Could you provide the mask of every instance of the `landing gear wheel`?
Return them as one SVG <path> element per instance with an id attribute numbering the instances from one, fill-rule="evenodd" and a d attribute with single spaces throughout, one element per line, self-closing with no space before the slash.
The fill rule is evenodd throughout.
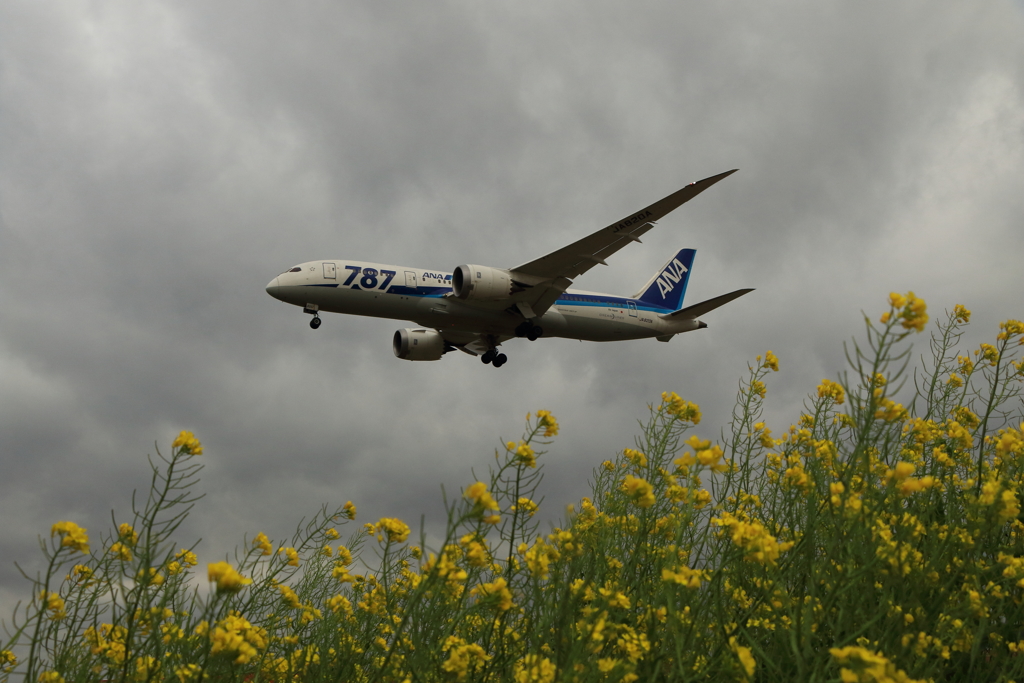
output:
<path id="1" fill-rule="evenodd" d="M 526 335 L 529 341 L 534 341 L 543 336 L 543 329 L 538 326 L 532 326 L 529 331 Z"/>
<path id="2" fill-rule="evenodd" d="M 314 316 L 310 322 L 310 327 L 315 330 L 319 328 L 321 324 L 321 320 L 318 316 Z"/>
<path id="3" fill-rule="evenodd" d="M 502 353 L 498 353 L 491 363 L 496 368 L 500 367 L 507 362 L 507 356 Z"/>
<path id="4" fill-rule="evenodd" d="M 532 328 L 532 324 L 528 321 L 524 321 L 516 327 L 514 332 L 517 337 L 526 337 L 530 332 Z"/>
<path id="5" fill-rule="evenodd" d="M 494 362 L 499 353 L 493 349 L 491 349 L 482 354 L 481 360 L 484 364 L 488 364 Z"/>

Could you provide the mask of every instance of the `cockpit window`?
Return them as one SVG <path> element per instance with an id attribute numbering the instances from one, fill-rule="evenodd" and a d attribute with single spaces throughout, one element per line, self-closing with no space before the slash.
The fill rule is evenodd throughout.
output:
<path id="1" fill-rule="evenodd" d="M 299 266 L 297 266 L 286 272 L 299 272 L 303 269 Z"/>

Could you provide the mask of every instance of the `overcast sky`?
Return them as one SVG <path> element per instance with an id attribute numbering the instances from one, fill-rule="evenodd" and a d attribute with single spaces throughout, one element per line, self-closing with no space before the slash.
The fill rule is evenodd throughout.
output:
<path id="1" fill-rule="evenodd" d="M 74 520 L 95 534 L 128 517 L 131 490 L 148 486 L 146 455 L 188 428 L 205 444 L 204 498 L 180 533 L 182 543 L 203 536 L 200 561 L 213 561 L 258 530 L 280 540 L 323 504 L 357 503 L 360 523 L 388 515 L 437 528 L 441 486 L 457 490 L 486 468 L 500 439 L 517 438 L 528 410 L 550 409 L 563 427 L 546 460 L 545 510 L 552 519 L 583 494 L 592 468 L 631 443 L 648 404 L 670 389 L 705 408 L 698 435 L 713 437 L 728 420 L 738 380 L 754 357 L 772 348 L 783 370 L 769 380 L 769 426 L 780 432 L 797 418 L 803 396 L 844 368 L 842 342 L 862 330 L 861 312 L 880 315 L 889 291 L 916 291 L 934 316 L 960 302 L 974 310 L 971 343 L 992 339 L 999 319 L 1023 317 L 1021 266 L 1024 249 L 1024 8 L 1020 2 L 430 2 L 116 2 L 0 0 L 0 617 L 29 590 L 12 565 L 37 566 L 36 538 L 58 520 Z M 746 286 L 757 291 L 706 316 L 709 328 L 661 342 L 512 341 L 503 348 L 511 360 L 499 371 L 461 353 L 430 364 L 395 359 L 390 338 L 402 322 L 328 314 L 315 333 L 300 310 L 267 296 L 265 284 L 293 264 L 316 259 L 367 260 L 448 271 L 465 262 L 511 267 L 564 246 L 698 179 L 734 168 L 741 170 L 668 216 L 646 238 L 575 281 L 583 289 L 631 295 L 681 246 L 699 250 L 686 300 L 695 302 Z"/>

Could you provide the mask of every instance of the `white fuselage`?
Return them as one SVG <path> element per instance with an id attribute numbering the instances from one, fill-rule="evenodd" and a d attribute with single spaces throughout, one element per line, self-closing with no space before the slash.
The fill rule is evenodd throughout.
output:
<path id="1" fill-rule="evenodd" d="M 453 293 L 451 272 L 346 260 L 307 262 L 279 275 L 267 287 L 268 293 L 279 300 L 305 307 L 311 304 L 320 311 L 412 321 L 419 325 L 434 328 L 450 336 L 459 334 L 476 335 L 512 336 L 517 325 L 523 322 L 523 316 L 502 307 L 457 299 Z M 542 327 L 544 337 L 558 337 L 590 341 L 609 341 L 662 337 L 698 329 L 702 325 L 695 319 L 662 317 L 671 312 L 632 298 L 568 289 L 534 323 Z"/>

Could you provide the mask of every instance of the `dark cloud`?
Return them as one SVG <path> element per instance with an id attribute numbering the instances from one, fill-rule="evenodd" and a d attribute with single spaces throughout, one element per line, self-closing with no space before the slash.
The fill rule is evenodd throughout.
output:
<path id="1" fill-rule="evenodd" d="M 0 601 L 26 594 L 11 561 L 33 568 L 36 536 L 58 519 L 74 519 L 96 532 L 127 515 L 131 490 L 148 482 L 146 456 L 187 427 L 206 444 L 203 500 L 182 532 L 182 542 L 203 536 L 202 559 L 213 559 L 261 529 L 280 539 L 323 503 L 357 502 L 363 520 L 391 515 L 438 529 L 441 484 L 454 493 L 487 467 L 500 438 L 517 438 L 526 411 L 550 408 L 564 427 L 546 459 L 549 519 L 584 493 L 591 468 L 631 442 L 647 403 L 671 389 L 703 405 L 707 437 L 726 423 L 744 364 L 771 347 L 784 369 L 770 380 L 769 424 L 783 430 L 821 377 L 835 377 L 844 364 L 841 342 L 862 330 L 861 310 L 877 316 L 889 291 L 913 289 L 930 303 L 933 316 L 961 301 L 976 311 L 972 343 L 993 335 L 999 318 L 1022 316 L 1018 292 L 1024 160 L 1024 26 L 1020 3 L 823 6 L 815 3 L 701 5 L 558 3 L 311 4 L 299 8 L 271 3 L 37 3 L 16 0 L 0 5 L 0 446 L 4 476 L 0 484 Z M 709 329 L 671 341 L 599 345 L 556 340 L 509 344 L 510 364 L 498 372 L 463 356 L 418 365 L 395 360 L 389 345 L 396 321 L 329 316 L 315 334 L 299 311 L 269 298 L 262 289 L 277 272 L 307 259 L 349 257 L 449 270 L 464 261 L 512 266 L 562 246 L 698 179 L 739 166 L 740 172 L 668 217 L 644 241 L 578 281 L 584 289 L 632 293 L 681 245 L 700 250 L 688 296 L 698 300 L 749 285 L 758 291 L 708 316 Z"/>

